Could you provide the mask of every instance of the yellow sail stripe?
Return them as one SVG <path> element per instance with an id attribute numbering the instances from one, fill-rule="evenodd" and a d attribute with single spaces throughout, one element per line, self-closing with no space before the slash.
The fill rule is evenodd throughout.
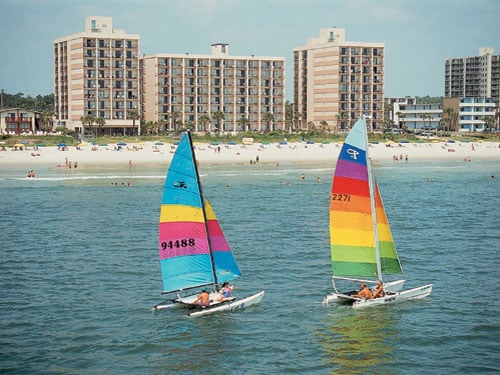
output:
<path id="1" fill-rule="evenodd" d="M 392 234 L 390 230 L 390 228 L 388 224 L 383 224 L 379 223 L 377 226 L 378 235 L 379 241 L 393 242 L 393 239 Z"/>
<path id="2" fill-rule="evenodd" d="M 371 230 L 367 231 L 367 230 L 342 229 L 336 228 L 331 228 L 330 231 L 331 245 L 343 245 L 357 247 L 371 247 L 372 251 L 375 246 L 373 234 Z M 337 255 L 335 255 L 335 260 L 337 260 Z"/>
<path id="3" fill-rule="evenodd" d="M 160 223 L 169 222 L 184 222 L 182 221 L 191 222 L 204 222 L 203 213 L 202 209 L 190 206 L 178 205 L 165 204 L 160 206 Z"/>

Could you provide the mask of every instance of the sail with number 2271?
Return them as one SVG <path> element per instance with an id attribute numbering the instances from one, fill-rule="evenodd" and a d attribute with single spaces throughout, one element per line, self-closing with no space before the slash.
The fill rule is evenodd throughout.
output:
<path id="1" fill-rule="evenodd" d="M 356 306 L 380 303 L 395 302 L 400 295 L 399 300 L 420 297 L 400 296 L 404 280 L 395 280 L 385 283 L 385 295 L 394 297 L 383 299 L 378 298 L 365 300 L 354 296 L 357 291 L 342 292 L 338 290 L 336 280 L 351 281 L 366 283 L 376 283 L 383 280 L 383 275 L 391 274 L 395 275 L 402 274 L 402 270 L 387 217 L 385 212 L 378 185 L 373 177 L 369 155 L 366 122 L 360 118 L 355 124 L 346 138 L 339 155 L 333 179 L 330 204 L 330 240 L 334 293 L 325 297 L 325 302 L 336 301 L 352 303 Z M 426 287 L 422 294 L 428 295 L 432 289 L 432 285 Z"/>

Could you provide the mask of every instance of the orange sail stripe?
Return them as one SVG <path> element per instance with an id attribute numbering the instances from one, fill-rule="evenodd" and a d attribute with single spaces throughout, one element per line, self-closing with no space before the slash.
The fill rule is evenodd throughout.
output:
<path id="1" fill-rule="evenodd" d="M 337 211 L 356 212 L 366 214 L 371 214 L 370 200 L 368 197 L 353 195 L 349 195 L 345 197 L 335 196 L 332 195 L 331 200 L 330 207 L 330 211 Z"/>
<path id="2" fill-rule="evenodd" d="M 355 212 L 342 212 L 330 212 L 330 222 L 332 228 L 343 229 L 354 229 L 359 230 L 372 231 L 373 224 L 371 215 L 367 214 L 362 214 Z"/>

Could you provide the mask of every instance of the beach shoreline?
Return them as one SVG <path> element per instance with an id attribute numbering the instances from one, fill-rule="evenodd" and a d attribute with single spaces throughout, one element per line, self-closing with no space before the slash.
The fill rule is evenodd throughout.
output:
<path id="1" fill-rule="evenodd" d="M 31 147 L 21 150 L 14 150 L 9 148 L 5 151 L 0 151 L 0 165 L 17 165 L 32 169 L 43 166 L 64 167 L 69 169 L 82 168 L 103 165 L 109 165 L 132 168 L 139 165 L 161 165 L 170 164 L 175 146 L 171 144 L 156 145 L 152 142 L 145 142 L 139 146 L 113 147 L 91 146 L 58 148 L 58 147 L 41 147 L 35 150 Z M 262 163 L 262 164 L 331 162 L 336 160 L 341 148 L 341 143 L 314 144 L 298 143 L 284 144 L 272 143 L 268 144 L 236 145 L 223 144 L 217 145 L 199 143 L 194 146 L 197 160 L 200 165 L 223 165 L 228 164 L 237 165 Z M 370 154 L 373 161 L 399 161 L 424 160 L 435 161 L 442 160 L 469 161 L 491 159 L 500 159 L 500 142 L 477 142 L 463 143 L 437 142 L 435 143 L 379 143 L 370 145 Z"/>

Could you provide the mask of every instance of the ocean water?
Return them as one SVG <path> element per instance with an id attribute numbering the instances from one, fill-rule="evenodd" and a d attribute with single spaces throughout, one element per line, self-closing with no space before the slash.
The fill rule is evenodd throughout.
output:
<path id="1" fill-rule="evenodd" d="M 394 305 L 355 310 L 346 306 L 322 305 L 323 296 L 332 291 L 329 253 L 328 204 L 333 164 L 307 164 L 204 166 L 200 169 L 205 195 L 209 197 L 245 277 L 236 282 L 239 297 L 263 290 L 267 292 L 261 304 L 244 310 L 189 319 L 181 310 L 151 311 L 152 306 L 162 301 L 156 237 L 160 197 L 167 167 L 135 166 L 130 170 L 104 166 L 69 172 L 60 168 L 37 168 L 37 179 L 27 179 L 23 167 L 5 166 L 0 167 L 1 234 L 0 261 L 0 373 L 33 374 L 376 374 L 500 374 L 500 303 L 498 298 L 500 257 L 499 213 L 500 167 L 499 161 L 449 162 L 376 163 L 376 173 L 409 287 L 434 283 L 434 293 L 426 299 Z"/>

